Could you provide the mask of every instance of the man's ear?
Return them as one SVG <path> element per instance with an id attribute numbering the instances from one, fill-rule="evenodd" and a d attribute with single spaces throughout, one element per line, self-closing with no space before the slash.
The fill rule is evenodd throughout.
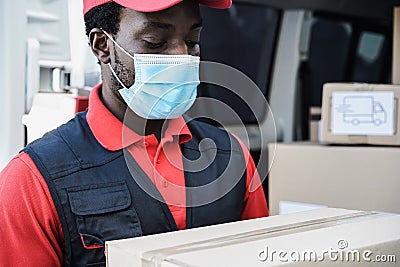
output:
<path id="1" fill-rule="evenodd" d="M 103 33 L 103 31 L 98 28 L 94 28 L 90 31 L 89 36 L 89 43 L 92 51 L 101 63 L 106 64 L 110 63 L 111 62 L 110 53 L 110 48 L 107 35 Z"/>

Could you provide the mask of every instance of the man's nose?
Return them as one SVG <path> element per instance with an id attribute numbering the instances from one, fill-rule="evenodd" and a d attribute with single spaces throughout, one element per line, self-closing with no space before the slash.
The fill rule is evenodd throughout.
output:
<path id="1" fill-rule="evenodd" d="M 171 46 L 172 47 L 168 50 L 168 54 L 173 55 L 188 55 L 189 53 L 188 47 L 185 41 L 180 41 Z"/>

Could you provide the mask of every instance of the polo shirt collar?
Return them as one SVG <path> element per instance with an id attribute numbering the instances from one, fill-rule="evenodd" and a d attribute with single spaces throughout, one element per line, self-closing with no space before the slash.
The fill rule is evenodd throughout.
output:
<path id="1" fill-rule="evenodd" d="M 99 92 L 102 87 L 102 83 L 93 88 L 90 94 L 88 112 L 86 116 L 89 126 L 97 141 L 106 149 L 112 151 L 116 151 L 138 142 L 143 142 L 145 136 L 140 135 L 135 132 L 126 126 L 109 111 L 102 102 L 99 96 Z M 180 144 L 191 140 L 192 136 L 182 116 L 178 117 L 178 118 L 169 120 L 168 126 L 162 139 L 165 139 L 166 142 L 174 140 L 175 135 L 178 139 Z"/>

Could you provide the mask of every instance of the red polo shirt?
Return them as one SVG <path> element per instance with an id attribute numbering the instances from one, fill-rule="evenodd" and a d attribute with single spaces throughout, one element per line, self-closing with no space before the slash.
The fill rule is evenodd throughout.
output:
<path id="1" fill-rule="evenodd" d="M 64 238 L 60 222 L 46 182 L 28 154 L 21 153 L 14 157 L 0 174 L 0 216 L 1 220 L 0 229 L 0 266 L 60 266 L 64 258 Z M 182 156 L 179 144 L 191 140 L 191 134 L 182 117 L 169 121 L 163 137 L 159 143 L 154 135 L 140 136 L 125 126 L 104 106 L 99 97 L 98 92 L 101 88 L 100 84 L 94 88 L 90 96 L 87 118 L 88 123 L 95 137 L 104 148 L 113 151 L 126 148 L 156 186 L 168 205 L 179 229 L 186 229 L 186 195 Z M 247 187 L 241 219 L 247 219 L 268 216 L 268 211 L 264 194 L 254 163 L 243 143 L 239 140 L 247 160 Z"/>

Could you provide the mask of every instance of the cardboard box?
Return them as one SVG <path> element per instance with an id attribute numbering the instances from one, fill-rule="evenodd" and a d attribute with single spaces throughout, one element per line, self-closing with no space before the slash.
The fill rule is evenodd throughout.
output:
<path id="1" fill-rule="evenodd" d="M 106 242 L 107 267 L 150 266 L 168 267 L 177 266 L 203 266 L 208 267 L 219 266 L 285 266 L 289 265 L 302 266 L 327 266 L 331 265 L 376 266 L 375 258 L 383 256 L 391 261 L 400 260 L 400 217 L 392 215 L 335 209 L 323 209 L 311 211 L 238 222 L 181 231 L 136 238 Z"/>
<path id="2" fill-rule="evenodd" d="M 273 143 L 269 147 L 269 163 L 271 167 L 268 179 L 269 183 L 269 207 L 272 215 L 279 214 L 279 206 L 286 201 L 298 203 L 314 204 L 339 208 L 363 210 L 370 210 L 395 213 L 400 213 L 400 196 L 399 192 L 400 186 L 400 147 L 354 146 L 328 146 L 307 142 L 296 142 L 294 143 L 277 143 L 275 154 Z"/>
<path id="3" fill-rule="evenodd" d="M 398 128 L 400 124 L 399 106 L 400 92 L 400 85 L 366 84 L 328 83 L 324 84 L 322 106 L 322 126 L 320 140 L 321 143 L 341 144 L 362 144 L 385 145 L 400 145 L 400 132 Z"/>

